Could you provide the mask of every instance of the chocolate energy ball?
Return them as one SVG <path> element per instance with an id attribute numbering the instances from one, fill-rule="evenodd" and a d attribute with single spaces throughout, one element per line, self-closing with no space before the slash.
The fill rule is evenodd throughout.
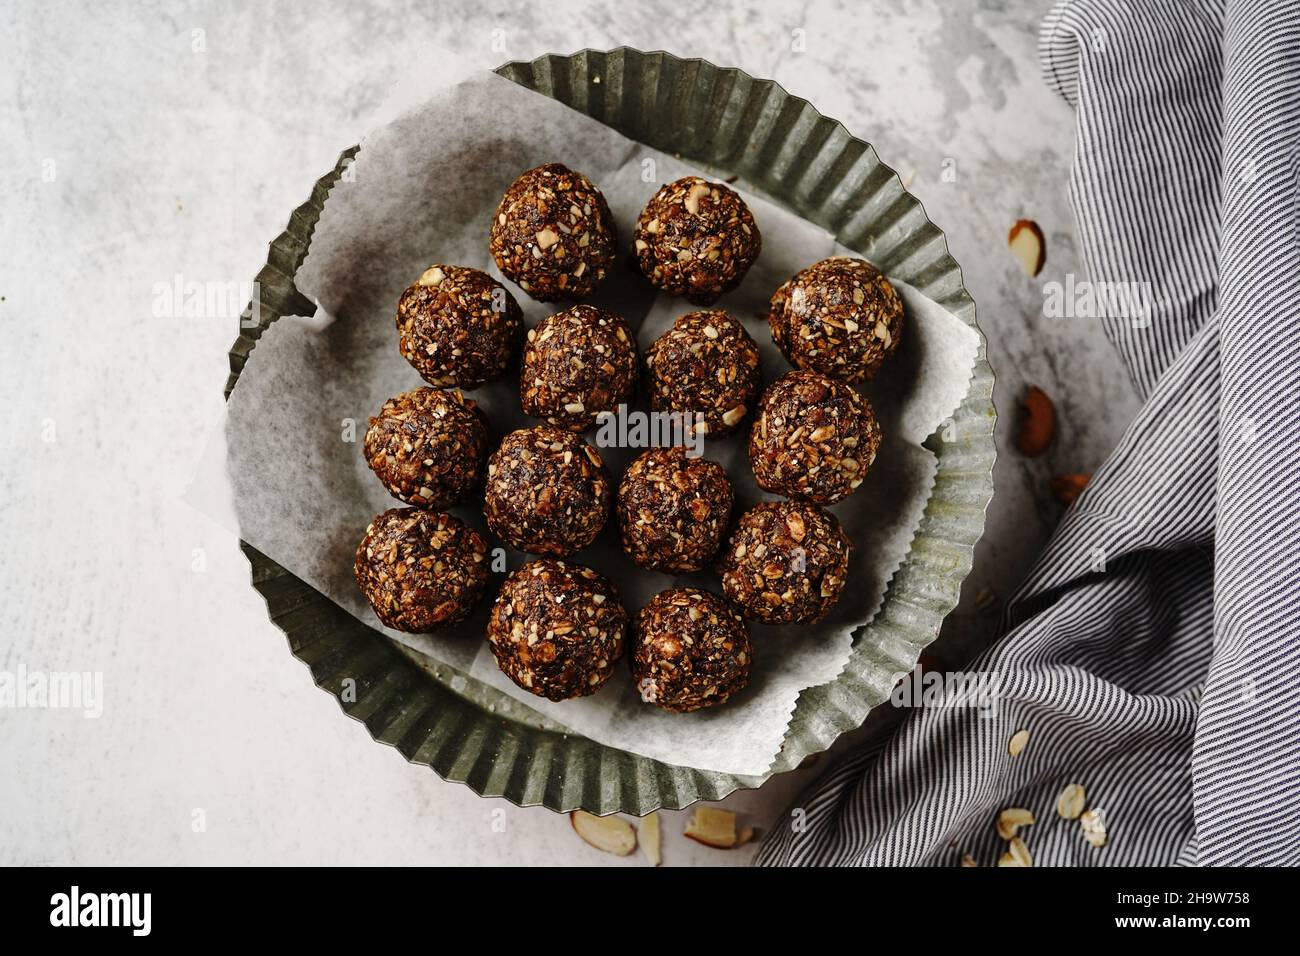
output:
<path id="1" fill-rule="evenodd" d="M 403 294 L 398 304 L 397 321 L 400 354 L 432 385 L 474 388 L 501 377 L 517 356 L 523 340 L 524 325 L 520 307 L 509 291 L 487 274 L 476 269 L 446 265 L 432 265 Z"/>
<path id="2" fill-rule="evenodd" d="M 619 404 L 630 401 L 634 391 L 637 371 L 637 352 L 633 337 L 625 321 L 614 313 L 590 305 L 577 305 L 546 318 L 527 334 L 520 381 L 520 398 L 524 413 L 579 432 L 592 426 L 601 412 L 615 410 Z"/>
<path id="3" fill-rule="evenodd" d="M 654 597 L 637 615 L 631 664 L 632 674 L 643 700 L 673 712 L 689 712 L 722 704 L 748 684 L 752 654 L 749 635 L 744 621 L 726 601 L 711 592 L 689 588 L 665 590 Z"/>
<path id="4" fill-rule="evenodd" d="M 633 461 L 625 473 L 619 487 L 617 511 L 624 550 L 638 566 L 654 570 L 677 572 L 697 571 L 705 567 L 716 554 L 728 523 L 733 500 L 732 486 L 722 466 L 706 459 L 689 457 L 681 447 L 648 450 Z"/>
<path id="5" fill-rule="evenodd" d="M 741 323 L 722 310 L 688 312 L 649 347 L 646 354 L 651 408 L 655 411 L 703 416 L 705 433 L 713 438 L 736 431 L 752 407 L 761 382 L 760 358 L 757 346 Z"/>
<path id="6" fill-rule="evenodd" d="M 604 278 L 616 255 L 616 228 L 605 198 L 587 177 L 555 162 L 526 171 L 511 184 L 500 203 L 491 230 L 489 248 L 501 272 L 537 301 L 547 302 L 587 297 Z"/>
<path id="7" fill-rule="evenodd" d="M 881 363 L 898 348 L 903 326 L 903 303 L 892 285 L 880 271 L 864 260 L 833 256 L 801 271 L 779 288 L 770 301 L 769 320 L 773 341 L 793 365 L 850 382 L 873 378 Z"/>
<path id="8" fill-rule="evenodd" d="M 668 294 L 685 296 L 692 303 L 709 306 L 721 295 L 737 286 L 761 251 L 761 235 L 750 211 L 738 194 L 724 185 L 691 176 L 664 186 L 652 197 L 640 215 L 634 233 L 634 249 L 639 270 L 658 288 Z"/>
<path id="9" fill-rule="evenodd" d="M 412 505 L 442 510 L 461 501 L 483 481 L 488 450 L 488 436 L 485 422 L 475 403 L 458 393 L 423 387 L 389 398 L 376 417 L 370 417 L 363 448 L 369 466 L 393 496 Z"/>
<path id="10" fill-rule="evenodd" d="M 481 536 L 452 515 L 413 508 L 393 508 L 373 518 L 356 552 L 354 571 L 359 587 L 384 625 L 403 631 L 421 633 L 464 620 L 482 595 L 488 579 L 487 546 Z"/>
<path id="11" fill-rule="evenodd" d="M 597 690 L 613 673 L 615 664 L 623 655 L 628 618 L 613 584 L 592 569 L 548 558 L 523 565 L 507 577 L 492 608 L 486 635 L 501 670 L 521 687 L 537 695 L 556 701 L 586 696 Z"/>
<path id="12" fill-rule="evenodd" d="M 882 437 L 871 404 L 847 384 L 814 372 L 792 371 L 778 379 L 763 394 L 747 447 L 755 480 L 763 490 L 792 498 L 827 504 L 839 501 L 859 486 L 874 460 Z"/>
<path id="13" fill-rule="evenodd" d="M 519 551 L 566 557 L 591 543 L 605 524 L 611 505 L 610 481 L 598 452 L 576 434 L 547 424 L 509 433 L 488 461 L 484 508 L 487 525 L 493 533 Z"/>
<path id="14" fill-rule="evenodd" d="M 759 504 L 742 515 L 718 565 L 724 592 L 747 618 L 769 624 L 812 623 L 823 617 L 839 600 L 845 582 L 851 546 L 836 517 L 816 506 L 799 502 L 768 502 Z"/>

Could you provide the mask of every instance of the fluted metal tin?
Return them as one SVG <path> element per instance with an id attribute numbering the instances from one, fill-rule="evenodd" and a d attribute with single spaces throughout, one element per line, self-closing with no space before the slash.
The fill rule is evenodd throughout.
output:
<path id="1" fill-rule="evenodd" d="M 337 696 L 344 711 L 364 723 L 373 737 L 449 780 L 465 783 L 479 794 L 564 811 L 647 813 L 659 807 L 678 808 L 758 785 L 830 746 L 840 734 L 858 726 L 890 693 L 893 674 L 910 670 L 957 602 L 991 500 L 994 441 L 993 376 L 982 345 L 972 380 L 947 440 L 929 443 L 939 460 L 934 490 L 907 559 L 891 582 L 880 614 L 856 633 L 850 662 L 836 680 L 801 694 L 780 752 L 768 774 L 754 778 L 667 765 L 568 734 L 522 704 L 387 639 L 245 543 L 254 586 L 265 598 L 270 618 L 286 634 L 292 654 L 309 666 L 317 684 Z M 498 74 L 600 120 L 635 139 L 722 174 L 740 176 L 976 327 L 975 307 L 943 235 L 871 146 L 775 83 L 699 60 L 621 48 L 508 63 Z M 311 314 L 315 307 L 293 285 L 328 193 L 357 147 L 343 153 L 336 168 L 317 182 L 309 200 L 294 211 L 258 276 L 261 304 L 256 327 L 244 328 L 230 351 L 229 396 L 262 331 L 283 314 Z M 343 700 L 344 677 L 356 680 L 355 699 Z"/>

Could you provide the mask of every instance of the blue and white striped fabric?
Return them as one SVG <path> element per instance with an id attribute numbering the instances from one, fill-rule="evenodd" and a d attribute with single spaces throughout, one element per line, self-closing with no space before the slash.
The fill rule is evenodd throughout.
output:
<path id="1" fill-rule="evenodd" d="M 1029 807 L 1039 822 L 1022 831 L 1036 865 L 1300 865 L 1300 5 L 1291 0 L 1066 0 L 1044 22 L 1040 51 L 1045 78 L 1077 111 L 1077 147 L 1070 191 L 1092 281 L 1151 283 L 1153 307 L 1147 319 L 1109 318 L 1105 327 L 1147 404 L 1075 505 L 1010 607 L 1002 639 L 970 667 L 1001 675 L 1001 706 L 991 720 L 970 707 L 940 707 L 914 712 L 890 740 L 841 762 L 801 802 L 796 826 L 775 828 L 757 858 L 763 864 L 954 865 L 966 854 L 990 866 L 1005 848 L 992 823 L 1002 807 Z M 1097 849 L 1055 811 L 1056 796 L 1070 782 L 1085 786 L 1089 806 L 1103 809 L 1110 843 Z M 1031 733 L 1026 750 L 1010 758 L 1008 739 L 1021 728 Z"/>

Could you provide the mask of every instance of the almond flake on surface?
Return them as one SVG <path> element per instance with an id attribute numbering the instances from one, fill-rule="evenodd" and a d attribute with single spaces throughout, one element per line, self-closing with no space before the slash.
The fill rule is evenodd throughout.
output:
<path id="1" fill-rule="evenodd" d="M 960 864 L 962 868 L 977 867 L 979 864 L 968 854 L 964 854 Z"/>
<path id="2" fill-rule="evenodd" d="M 1045 264 L 1046 250 L 1045 238 L 1039 225 L 1032 220 L 1020 219 L 1015 222 L 1008 233 L 1008 246 L 1028 276 L 1035 277 L 1041 272 Z"/>
<path id="3" fill-rule="evenodd" d="M 1059 816 L 1067 820 L 1078 819 L 1085 809 L 1086 803 L 1086 793 L 1083 787 L 1077 784 L 1070 784 L 1065 787 L 1057 798 L 1056 809 Z"/>
<path id="4" fill-rule="evenodd" d="M 738 839 L 736 828 L 736 815 L 730 811 L 701 806 L 696 808 L 684 831 L 685 836 L 704 845 L 716 848 L 731 848 L 737 845 Z"/>
<path id="5" fill-rule="evenodd" d="M 570 814 L 571 825 L 581 839 L 596 849 L 619 856 L 627 856 L 637 848 L 636 830 L 625 820 L 614 816 L 599 817 L 586 811 L 578 810 Z"/>
<path id="6" fill-rule="evenodd" d="M 652 866 L 658 867 L 662 864 L 661 846 L 662 842 L 660 820 L 657 812 L 651 812 L 642 822 L 640 829 L 640 845 L 647 859 Z"/>
<path id="7" fill-rule="evenodd" d="M 1016 861 L 1015 865 L 1023 867 L 1033 867 L 1033 861 L 1029 851 L 1023 839 L 1019 837 L 1015 837 L 1010 841 L 1008 851 L 1011 857 Z"/>
<path id="8" fill-rule="evenodd" d="M 1100 808 L 1083 812 L 1079 818 L 1084 838 L 1091 846 L 1098 848 L 1106 846 L 1108 841 L 1105 819 L 1105 811 Z"/>
<path id="9" fill-rule="evenodd" d="M 1015 757 L 1022 753 L 1026 746 L 1029 740 L 1029 731 L 1023 729 L 1016 732 L 1010 739 L 1008 743 L 1008 752 L 1011 757 Z"/>
<path id="10" fill-rule="evenodd" d="M 1035 821 L 1033 814 L 1028 810 L 1023 808 L 1008 808 L 1001 811 L 997 818 L 997 832 L 1002 839 L 1009 841 L 1016 837 L 1020 826 L 1032 825 Z"/>

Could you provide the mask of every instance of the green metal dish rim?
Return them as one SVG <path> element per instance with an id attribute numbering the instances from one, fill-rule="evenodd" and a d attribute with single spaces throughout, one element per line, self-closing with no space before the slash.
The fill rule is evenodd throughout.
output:
<path id="1" fill-rule="evenodd" d="M 465 784 L 480 796 L 503 798 L 520 807 L 543 805 L 558 813 L 579 809 L 602 814 L 621 812 L 644 815 L 658 809 L 681 809 L 700 801 L 717 801 L 740 789 L 755 789 L 777 774 L 795 769 L 807 758 L 826 750 L 840 734 L 859 726 L 876 703 L 849 720 L 833 720 L 807 750 L 784 747 L 765 775 L 745 776 L 672 766 L 553 729 L 528 726 L 495 715 L 485 705 L 447 687 L 442 673 L 452 669 L 418 665 L 411 653 L 356 619 L 243 540 L 240 545 L 250 563 L 251 583 L 267 603 L 269 619 L 284 632 L 294 656 L 308 666 L 318 687 L 332 693 L 345 714 L 364 723 L 374 740 L 397 748 L 409 762 L 428 766 L 443 780 Z M 343 151 L 334 169 L 317 181 L 311 197 L 293 212 L 286 230 L 269 245 L 269 257 L 257 276 L 259 298 L 241 316 L 241 330 L 229 353 L 231 371 L 224 392 L 227 401 L 261 333 L 282 315 L 312 315 L 317 306 L 298 291 L 293 278 L 304 260 L 327 195 L 359 150 L 359 145 Z M 513 749 L 549 757 L 559 748 L 551 767 L 599 767 L 598 777 L 586 779 L 581 797 L 562 796 L 563 778 L 549 780 L 539 793 L 523 794 L 514 780 L 499 781 L 483 768 L 484 758 L 500 756 L 462 745 L 495 720 L 507 736 L 517 736 Z M 866 142 L 853 137 L 841 123 L 824 116 L 806 99 L 789 94 L 777 81 L 757 79 L 741 69 L 719 67 L 701 58 L 681 58 L 664 51 L 643 52 L 625 46 L 603 51 L 587 48 L 568 55 L 545 54 L 531 61 L 510 61 L 494 72 L 535 91 L 512 73 L 527 71 L 529 77 L 550 60 L 633 55 L 708 68 L 777 90 L 790 104 L 826 122 L 872 154 L 889 175 L 899 179 Z M 980 334 L 980 351 L 966 401 L 988 417 L 988 432 L 975 438 L 988 461 L 989 481 L 980 512 L 980 536 L 992 493 L 991 470 L 997 454 L 992 440 L 997 413 L 992 403 L 993 373 L 987 361 L 983 334 L 975 320 L 975 306 L 944 236 L 915 197 L 903 190 L 938 234 L 944 259 L 955 268 L 960 287 L 953 297 L 969 307 L 968 323 Z M 843 684 L 850 670 L 847 666 L 835 680 L 801 694 L 787 731 L 787 743 L 809 693 Z M 344 683 L 330 664 L 361 658 L 367 666 Z M 977 537 L 966 546 L 955 569 L 963 581 L 972 567 Z M 934 613 L 930 642 L 937 637 L 940 624 L 956 605 L 955 597 Z M 602 786 L 602 778 L 617 765 L 621 794 L 611 794 Z M 675 781 L 670 794 L 653 779 Z M 890 580 L 885 602 L 887 606 L 899 573 Z M 468 765 L 458 758 L 463 754 L 473 758 Z"/>

